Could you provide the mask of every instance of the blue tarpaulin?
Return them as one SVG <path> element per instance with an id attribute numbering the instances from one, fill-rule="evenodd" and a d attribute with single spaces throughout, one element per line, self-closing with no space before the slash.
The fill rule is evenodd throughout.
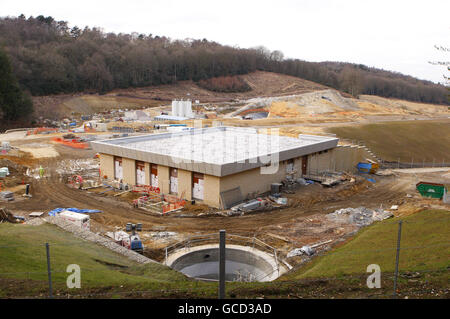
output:
<path id="1" fill-rule="evenodd" d="M 59 213 L 66 210 L 66 211 L 70 211 L 72 212 L 89 214 L 92 213 L 100 213 L 103 211 L 97 210 L 86 209 L 68 208 L 56 208 L 48 213 L 49 216 L 55 216 Z"/>
<path id="2" fill-rule="evenodd" d="M 368 163 L 363 163 L 361 162 L 357 164 L 357 168 L 360 174 L 361 173 L 369 173 L 372 167 L 372 164 Z"/>

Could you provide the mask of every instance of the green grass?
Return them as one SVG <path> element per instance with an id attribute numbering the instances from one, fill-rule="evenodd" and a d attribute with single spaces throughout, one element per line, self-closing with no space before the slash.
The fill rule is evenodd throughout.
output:
<path id="1" fill-rule="evenodd" d="M 289 275 L 286 279 L 296 279 L 326 277 L 337 277 L 355 274 L 364 274 L 369 264 L 378 264 L 383 272 L 389 273 L 395 271 L 396 246 L 398 230 L 398 225 L 394 220 L 389 219 L 364 229 L 346 244 L 315 260 L 305 267 Z M 444 270 L 450 267 L 450 212 L 442 210 L 427 210 L 403 219 L 401 242 L 401 247 L 399 267 L 399 272 L 411 271 Z"/>
<path id="2" fill-rule="evenodd" d="M 159 264 L 140 265 L 103 247 L 79 239 L 53 225 L 30 226 L 24 225 L 0 224 L 0 298 L 20 296 L 46 297 L 48 293 L 45 242 L 49 242 L 53 276 L 54 294 L 62 296 L 66 294 L 77 295 L 93 294 L 93 297 L 117 298 L 130 297 L 163 298 L 215 298 L 217 294 L 217 283 L 208 283 L 191 280 L 179 273 Z M 365 287 L 366 269 L 369 264 L 378 264 L 381 268 L 382 273 L 393 273 L 395 265 L 396 243 L 398 226 L 396 220 L 390 219 L 365 228 L 341 247 L 334 249 L 323 256 L 317 257 L 300 269 L 293 271 L 273 282 L 265 283 L 227 283 L 227 294 L 232 297 L 245 298 L 263 297 L 267 298 L 306 297 L 311 298 L 326 297 L 349 298 L 371 296 L 377 293 Z M 424 295 L 423 291 L 431 288 L 443 291 L 448 286 L 450 261 L 450 234 L 449 211 L 439 210 L 427 210 L 403 219 L 402 246 L 400 257 L 400 272 L 417 271 L 425 273 L 418 283 L 412 283 L 400 277 L 399 284 L 401 291 L 417 296 L 434 297 L 429 293 Z M 69 290 L 66 286 L 67 273 L 65 272 L 67 265 L 73 263 L 81 266 L 81 289 Z M 392 293 L 392 276 L 383 276 L 383 294 Z M 338 280 L 321 280 L 321 278 L 334 278 Z M 422 285 L 432 285 L 425 289 Z M 432 269 L 437 272 L 425 272 Z M 417 247 L 411 250 L 406 247 Z"/>
<path id="3" fill-rule="evenodd" d="M 378 156 L 385 160 L 392 161 L 397 161 L 400 157 L 400 161 L 409 163 L 413 157 L 416 164 L 424 161 L 432 164 L 434 158 L 437 163 L 442 163 L 442 159 L 450 163 L 450 148 L 444 146 L 450 145 L 450 120 L 443 120 L 441 121 L 417 121 L 391 122 L 371 124 L 346 127 L 341 127 L 329 128 L 330 132 L 335 133 L 338 137 L 343 138 L 362 141 Z"/>
<path id="4" fill-rule="evenodd" d="M 186 289 L 203 287 L 203 293 L 215 293 L 215 287 L 210 290 L 211 284 L 201 283 L 189 279 L 183 275 L 165 266 L 153 263 L 144 265 L 136 263 L 103 247 L 77 238 L 53 225 L 46 224 L 38 226 L 3 224 L 0 227 L 0 279 L 17 281 L 26 286 L 26 293 L 46 291 L 47 287 L 47 271 L 45 242 L 50 242 L 50 250 L 53 285 L 60 293 L 68 292 L 66 285 L 67 276 L 66 269 L 69 264 L 78 264 L 81 269 L 81 290 L 71 290 L 70 293 L 79 294 L 84 292 L 118 290 L 116 291 L 137 290 Z M 16 287 L 8 292 L 8 289 L 0 289 L 0 297 L 13 293 L 21 293 L 21 289 Z"/>

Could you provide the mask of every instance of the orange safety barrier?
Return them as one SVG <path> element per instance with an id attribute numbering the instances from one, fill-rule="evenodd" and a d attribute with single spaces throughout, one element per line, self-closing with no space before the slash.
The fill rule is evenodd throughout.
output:
<path id="1" fill-rule="evenodd" d="M 165 194 L 164 197 L 164 201 L 169 203 L 165 205 L 163 205 L 163 213 L 165 213 L 182 208 L 186 205 L 186 201 L 181 198 L 176 197 L 178 196 Z"/>
<path id="2" fill-rule="evenodd" d="M 160 202 L 162 201 L 167 203 L 162 205 L 160 213 L 162 212 L 163 214 L 168 213 L 175 210 L 183 208 L 186 204 L 186 201 L 180 197 L 180 198 L 175 195 L 167 194 L 160 195 L 160 189 L 156 187 L 152 187 L 148 185 L 137 185 L 133 187 L 133 192 L 147 193 L 147 195 L 139 197 L 139 198 L 133 201 L 133 206 L 138 209 L 143 204 L 147 202 Z"/>
<path id="3" fill-rule="evenodd" d="M 179 209 L 184 207 L 186 203 L 185 200 L 179 200 L 178 202 L 170 203 L 166 205 L 163 206 L 163 213 L 167 213 L 174 210 Z"/>
<path id="4" fill-rule="evenodd" d="M 69 140 L 65 140 L 61 138 L 53 138 L 52 141 L 62 144 L 69 147 L 80 149 L 86 149 L 90 146 L 87 143 L 81 142 L 75 139 Z"/>
<path id="5" fill-rule="evenodd" d="M 36 128 L 32 130 L 28 130 L 27 133 L 27 135 L 33 135 L 42 133 L 47 132 L 52 132 L 54 133 L 58 131 L 58 128 L 54 128 L 40 127 L 41 128 Z"/>
<path id="6" fill-rule="evenodd" d="M 160 189 L 159 187 L 155 187 L 148 185 L 137 185 L 133 186 L 133 192 L 143 193 L 147 193 L 148 194 L 153 193 L 160 194 Z"/>

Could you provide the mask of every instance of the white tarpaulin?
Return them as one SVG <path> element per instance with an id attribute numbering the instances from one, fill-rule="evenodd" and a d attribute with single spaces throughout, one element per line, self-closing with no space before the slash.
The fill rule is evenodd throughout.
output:
<path id="1" fill-rule="evenodd" d="M 203 200 L 204 198 L 204 182 L 201 178 L 200 180 L 199 178 L 198 183 L 194 183 L 193 190 L 193 197 L 198 199 Z"/>
<path id="2" fill-rule="evenodd" d="M 145 185 L 145 170 L 142 169 L 138 167 L 136 171 L 136 179 L 137 185 Z"/>
<path id="3" fill-rule="evenodd" d="M 178 178 L 176 177 L 171 176 L 170 179 L 170 192 L 173 193 L 178 193 Z"/>
<path id="4" fill-rule="evenodd" d="M 121 161 L 116 160 L 115 163 L 115 179 L 119 179 L 117 180 L 123 179 L 123 170 Z"/>
<path id="5" fill-rule="evenodd" d="M 159 187 L 158 182 L 158 176 L 153 174 L 151 176 L 151 186 L 155 187 Z"/>

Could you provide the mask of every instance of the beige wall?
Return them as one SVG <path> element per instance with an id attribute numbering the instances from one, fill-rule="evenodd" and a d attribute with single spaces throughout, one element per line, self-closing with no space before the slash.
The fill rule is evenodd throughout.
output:
<path id="1" fill-rule="evenodd" d="M 169 167 L 160 165 L 158 165 L 158 186 L 160 189 L 161 193 L 165 194 L 169 194 L 170 190 L 170 184 L 169 171 Z"/>
<path id="2" fill-rule="evenodd" d="M 272 174 L 261 174 L 260 168 L 257 168 L 235 174 L 222 177 L 220 181 L 220 192 L 221 192 L 233 189 L 239 186 L 244 199 L 249 198 L 254 198 L 257 194 L 270 191 L 271 183 L 280 182 L 286 178 L 286 162 L 281 162 L 276 173 Z M 299 161 L 294 161 L 294 170 L 296 167 L 297 171 L 294 177 L 300 176 L 301 172 L 301 160 Z"/>
<path id="3" fill-rule="evenodd" d="M 146 185 L 150 185 L 150 163 L 147 163 L 146 161 L 145 166 L 145 183 Z"/>
<path id="4" fill-rule="evenodd" d="M 358 162 L 365 161 L 366 158 L 376 160 L 365 148 L 358 146 L 340 146 L 320 154 L 316 153 L 308 156 L 308 163 L 307 174 L 314 174 L 326 171 L 345 171 L 354 173 L 357 172 L 356 166 Z"/>
<path id="5" fill-rule="evenodd" d="M 100 166 L 102 178 L 106 175 L 108 180 L 109 179 L 114 179 L 114 156 L 102 153 L 101 155 L 100 153 Z"/>
<path id="6" fill-rule="evenodd" d="M 136 167 L 135 160 L 126 158 L 122 158 L 123 176 L 123 182 L 128 184 L 135 185 L 136 183 Z"/>
<path id="7" fill-rule="evenodd" d="M 218 176 L 206 175 L 205 173 L 204 178 L 204 198 L 203 202 L 208 205 L 211 206 L 216 207 L 220 207 L 220 190 L 221 178 L 217 177 Z"/>
<path id="8" fill-rule="evenodd" d="M 188 200 L 192 200 L 192 173 L 193 172 L 180 169 L 178 169 L 178 196 L 182 196 L 183 194 L 184 199 Z"/>
<path id="9" fill-rule="evenodd" d="M 259 194 L 269 191 L 272 183 L 280 182 L 286 179 L 287 174 L 286 169 L 287 163 L 284 161 L 279 164 L 278 170 L 273 174 L 261 174 L 261 168 L 257 168 L 250 170 L 222 177 L 218 177 L 204 174 L 204 203 L 214 207 L 220 207 L 220 194 L 221 192 L 233 189 L 239 186 L 244 199 L 248 199 L 253 198 Z M 356 172 L 356 163 L 368 157 L 367 151 L 360 147 L 338 147 L 326 152 L 313 154 L 308 156 L 307 171 L 308 174 L 328 170 L 345 171 Z M 178 196 L 182 196 L 185 200 L 192 200 L 192 172 L 180 169 L 178 169 Z M 124 182 L 135 185 L 136 181 L 136 172 L 135 161 L 131 159 L 123 158 L 122 166 L 123 164 Z M 162 193 L 167 194 L 170 192 L 170 184 L 169 167 L 158 164 L 158 174 L 159 186 Z M 114 178 L 114 167 L 113 156 L 105 154 L 100 154 L 100 165 L 102 171 L 102 175 L 107 175 L 109 180 Z M 294 178 L 302 176 L 302 159 L 298 158 L 294 160 Z M 149 163 L 145 163 L 145 173 L 147 186 L 150 184 L 150 167 Z"/>

